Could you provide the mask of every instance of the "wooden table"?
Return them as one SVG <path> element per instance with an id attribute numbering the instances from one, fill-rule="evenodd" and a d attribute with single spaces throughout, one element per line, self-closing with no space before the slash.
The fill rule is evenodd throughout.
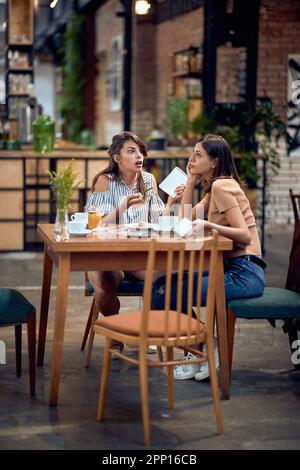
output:
<path id="1" fill-rule="evenodd" d="M 111 239 L 111 235 L 102 234 L 97 236 L 85 237 L 75 237 L 63 242 L 57 242 L 54 238 L 54 226 L 50 224 L 38 225 L 38 230 L 44 242 L 44 258 L 43 277 L 37 362 L 39 366 L 43 365 L 51 283 L 53 262 L 58 268 L 54 329 L 49 402 L 49 406 L 56 406 L 58 401 L 66 316 L 67 308 L 67 300 L 70 271 L 110 271 L 123 270 L 128 271 L 145 270 L 150 239 L 125 238 L 125 235 L 117 235 L 115 239 Z M 232 249 L 232 241 L 224 237 L 218 237 L 218 285 L 216 301 L 216 308 L 220 363 L 220 376 L 222 395 L 223 399 L 229 399 L 229 391 L 230 381 L 228 361 L 227 332 L 226 310 L 223 274 L 223 252 Z M 156 261 L 156 270 L 164 270 L 165 253 L 161 252 Z M 203 248 L 209 249 L 212 240 L 211 236 L 198 240 L 203 242 Z M 184 244 L 188 239 L 181 239 Z"/>

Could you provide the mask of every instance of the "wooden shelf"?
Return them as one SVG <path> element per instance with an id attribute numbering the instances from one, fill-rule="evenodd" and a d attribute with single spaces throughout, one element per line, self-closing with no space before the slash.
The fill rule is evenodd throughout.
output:
<path id="1" fill-rule="evenodd" d="M 25 68 L 9 68 L 7 71 L 7 73 L 14 73 L 18 74 L 25 73 L 31 73 L 33 72 L 33 68 L 31 67 L 25 67 L 27 68 L 23 67 Z"/>
<path id="2" fill-rule="evenodd" d="M 202 78 L 202 72 L 175 72 L 171 75 L 175 78 Z"/>
<path id="3" fill-rule="evenodd" d="M 24 101 L 30 96 L 30 88 L 27 88 L 29 82 L 33 82 L 34 74 L 33 64 L 34 14 L 34 0 L 7 0 L 7 29 L 5 53 L 6 60 L 5 67 L 6 99 L 6 115 L 7 119 L 17 115 L 20 107 L 24 105 Z M 17 120 L 14 134 L 18 137 L 18 122 Z"/>
<path id="4" fill-rule="evenodd" d="M 33 40 L 33 0 L 8 0 L 8 11 L 9 15 L 8 28 L 8 37 L 9 45 L 15 45 L 19 47 L 26 46 L 32 46 Z"/>
<path id="5" fill-rule="evenodd" d="M 33 43 L 28 41 L 29 42 L 8 42 L 8 46 L 11 47 L 21 48 L 24 47 L 32 47 L 33 45 Z"/>
<path id="6" fill-rule="evenodd" d="M 6 96 L 9 98 L 18 97 L 28 97 L 29 95 L 29 93 L 10 93 Z"/>

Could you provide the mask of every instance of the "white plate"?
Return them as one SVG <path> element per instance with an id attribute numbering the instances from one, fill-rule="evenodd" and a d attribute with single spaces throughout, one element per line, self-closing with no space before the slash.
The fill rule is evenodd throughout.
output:
<path id="1" fill-rule="evenodd" d="M 148 238 L 150 235 L 150 233 L 148 229 L 146 228 L 147 229 L 141 228 L 143 229 L 137 229 L 129 230 L 127 231 L 127 235 L 128 237 L 143 238 Z"/>
<path id="2" fill-rule="evenodd" d="M 146 230 L 151 229 L 157 224 L 153 224 L 144 222 L 145 224 L 145 226 L 140 227 L 139 223 L 137 223 L 123 224 L 123 228 L 129 229 Z"/>

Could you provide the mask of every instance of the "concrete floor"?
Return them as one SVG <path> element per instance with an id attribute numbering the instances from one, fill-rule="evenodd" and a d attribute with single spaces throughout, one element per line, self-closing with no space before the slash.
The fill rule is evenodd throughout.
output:
<path id="1" fill-rule="evenodd" d="M 30 399 L 28 391 L 26 331 L 23 332 L 23 373 L 19 380 L 15 374 L 14 334 L 13 328 L 2 328 L 0 333 L 7 346 L 7 365 L 0 365 L 0 449 L 144 449 L 139 396 L 137 368 L 114 360 L 110 378 L 106 420 L 100 423 L 95 420 L 102 350 L 102 342 L 98 336 L 93 352 L 90 369 L 83 368 L 84 355 L 80 350 L 81 340 L 91 300 L 83 296 L 83 274 L 75 273 L 71 277 L 59 406 L 54 409 L 47 406 L 49 386 L 50 361 L 55 289 L 52 290 L 45 362 L 44 368 L 37 368 L 37 391 L 35 399 Z M 167 407 L 167 391 L 165 375 L 162 370 L 151 369 L 149 382 L 151 403 L 152 449 L 298 449 L 300 445 L 300 373 L 294 371 L 291 363 L 288 342 L 279 324 L 275 330 L 265 321 L 239 321 L 236 330 L 231 396 L 230 401 L 222 401 L 225 432 L 220 436 L 216 435 L 209 383 L 192 380 L 175 382 L 175 410 L 169 411 Z M 17 287 L 39 310 L 42 274 L 42 255 L 24 254 L 0 255 L 0 286 Z M 268 285 L 284 286 L 291 240 L 291 229 L 277 228 L 267 236 Z M 137 298 L 126 299 L 122 298 L 122 310 L 138 306 Z"/>

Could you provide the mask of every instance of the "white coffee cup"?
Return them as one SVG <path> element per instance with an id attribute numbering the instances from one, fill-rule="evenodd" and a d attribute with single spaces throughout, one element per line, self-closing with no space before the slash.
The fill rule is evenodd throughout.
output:
<path id="1" fill-rule="evenodd" d="M 86 225 L 87 225 L 86 221 L 82 221 L 72 220 L 68 223 L 69 232 L 72 233 L 82 233 L 86 229 Z"/>
<path id="2" fill-rule="evenodd" d="M 159 219 L 159 230 L 162 231 L 171 231 L 174 227 L 177 222 L 178 222 L 179 218 L 178 216 L 170 216 L 164 215 L 166 216 L 160 216 Z"/>
<path id="3" fill-rule="evenodd" d="M 87 225 L 88 219 L 88 213 L 86 212 L 77 212 L 71 215 L 71 221 L 81 222 L 85 222 Z"/>

